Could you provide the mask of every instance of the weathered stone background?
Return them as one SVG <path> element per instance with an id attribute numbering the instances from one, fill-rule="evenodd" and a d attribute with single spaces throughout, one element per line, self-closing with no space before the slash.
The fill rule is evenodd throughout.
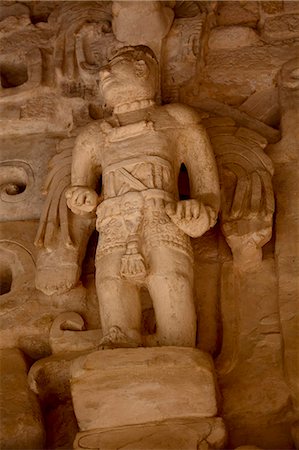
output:
<path id="1" fill-rule="evenodd" d="M 0 221 L 1 348 L 1 371 L 9 367 L 9 375 L 4 375 L 1 389 L 5 392 L 3 408 L 22 422 L 17 433 L 4 423 L 0 441 L 3 448 L 70 448 L 77 430 L 66 382 L 71 355 L 51 356 L 53 349 L 63 345 L 51 327 L 55 318 L 64 312 L 76 312 L 82 316 L 87 330 L 99 332 L 99 315 L 94 284 L 94 250 L 97 237 L 93 232 L 83 263 L 81 281 L 67 293 L 54 292 L 53 286 L 48 286 L 50 296 L 36 289 L 34 278 L 41 251 L 33 245 L 45 199 L 42 191 L 51 158 L 70 148 L 79 128 L 108 114 L 97 88 L 97 68 L 105 63 L 115 48 L 138 42 L 152 47 L 160 62 L 161 102 L 184 102 L 199 111 L 208 128 L 231 129 L 246 128 L 259 134 L 259 143 L 274 165 L 273 187 L 275 198 L 275 210 L 272 237 L 263 248 L 263 259 L 257 270 L 247 271 L 237 270 L 220 220 L 216 227 L 194 242 L 195 258 L 195 285 L 198 314 L 198 347 L 212 355 L 216 364 L 221 400 L 221 413 L 229 433 L 227 448 L 249 445 L 270 449 L 298 449 L 299 397 L 298 283 L 299 277 L 298 197 L 299 107 L 299 3 L 295 1 L 167 1 L 162 3 L 172 11 L 173 20 L 160 36 L 152 35 L 150 21 L 144 12 L 146 2 L 135 4 L 133 14 L 139 14 L 136 28 L 131 26 L 129 8 L 123 22 L 112 28 L 112 2 L 66 1 L 0 1 L 0 65 L 1 77 L 0 100 Z M 35 391 L 40 396 L 43 412 L 43 425 L 39 409 L 24 381 L 32 364 L 42 358 L 49 358 L 45 367 L 35 367 Z M 150 330 L 154 319 L 149 298 L 144 292 L 144 327 Z M 66 272 L 59 265 L 64 256 L 59 253 L 55 260 L 57 278 L 52 284 L 62 282 Z M 73 350 L 84 351 L 77 344 L 75 327 L 67 339 L 75 343 Z M 27 404 L 31 415 L 38 419 L 28 422 L 23 409 Z M 22 406 L 16 399 L 21 391 L 24 399 Z M 12 382 L 14 370 L 19 378 Z M 219 118 L 214 126 L 209 120 Z M 87 239 L 93 227 L 89 224 Z"/>

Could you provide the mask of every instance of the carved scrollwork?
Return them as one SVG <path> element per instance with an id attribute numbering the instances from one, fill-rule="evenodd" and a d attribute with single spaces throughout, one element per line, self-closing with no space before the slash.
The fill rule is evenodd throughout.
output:
<path id="1" fill-rule="evenodd" d="M 65 312 L 57 316 L 55 320 L 54 320 L 50 330 L 49 341 L 53 354 L 68 351 L 83 351 L 98 348 L 102 334 L 101 329 L 91 330 L 86 330 L 83 318 L 77 312 Z"/>
<path id="2" fill-rule="evenodd" d="M 2 161 L 0 164 L 0 197 L 1 201 L 8 203 L 12 203 L 24 201 L 26 199 L 31 195 L 31 189 L 34 184 L 34 176 L 33 171 L 30 165 L 24 161 L 16 160 L 12 160 L 10 161 Z"/>

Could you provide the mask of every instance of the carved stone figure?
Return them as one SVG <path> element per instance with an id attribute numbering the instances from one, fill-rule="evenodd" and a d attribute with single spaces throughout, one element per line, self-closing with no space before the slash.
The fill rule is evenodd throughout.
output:
<path id="1" fill-rule="evenodd" d="M 277 0 L 195 1 L 14 1 L 0 0 L 0 296 L 1 448 L 43 448 L 181 450 L 235 449 L 242 450 L 299 448 L 298 317 L 299 240 L 298 177 L 299 132 L 299 2 Z M 204 232 L 214 221 L 218 204 L 217 180 L 204 136 L 206 129 L 218 166 L 221 201 L 217 225 Z M 73 198 L 72 190 L 78 186 L 91 192 L 86 202 Z M 193 295 L 197 321 L 197 348 L 168 346 L 162 344 L 193 345 L 195 322 Z M 148 49 L 119 49 L 139 45 L 150 47 L 158 63 Z M 100 238 L 95 262 L 98 233 L 94 232 L 97 214 Z M 204 233 L 191 241 L 194 261 L 188 236 Z M 201 123 L 194 112 L 178 102 L 198 110 Z M 136 348 L 106 349 L 107 347 L 140 346 Z M 98 296 L 95 284 L 95 266 L 97 270 Z M 91 212 L 78 215 L 82 208 Z M 102 330 L 98 302 L 101 306 Z"/>
<path id="2" fill-rule="evenodd" d="M 71 187 L 66 191 L 67 203 L 72 212 L 79 215 L 97 213 L 97 228 L 100 234 L 96 257 L 96 282 L 103 332 L 102 346 L 110 346 L 166 345 L 191 346 L 195 344 L 196 318 L 193 300 L 193 258 L 189 237 L 199 237 L 216 223 L 219 204 L 219 189 L 216 165 L 210 143 L 196 113 L 188 107 L 178 104 L 160 106 L 155 103 L 157 80 L 157 62 L 152 51 L 144 46 L 122 48 L 100 72 L 100 88 L 106 104 L 113 109 L 113 115 L 107 119 L 95 122 L 85 127 L 76 140 L 72 161 Z M 156 335 L 149 335 L 144 343 L 140 332 L 141 312 L 139 291 L 142 286 L 147 288 L 152 299 L 157 324 Z M 179 200 L 178 180 L 181 164 L 185 164 L 189 174 L 191 199 Z M 100 175 L 102 176 L 102 190 L 100 198 L 96 190 Z"/>

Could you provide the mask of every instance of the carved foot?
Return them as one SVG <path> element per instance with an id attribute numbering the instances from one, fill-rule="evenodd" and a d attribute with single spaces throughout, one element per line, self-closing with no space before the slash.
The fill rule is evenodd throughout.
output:
<path id="1" fill-rule="evenodd" d="M 114 326 L 112 327 L 111 327 L 108 333 L 104 336 L 100 342 L 100 347 L 104 349 L 123 348 L 134 348 L 138 347 L 138 343 L 136 343 L 133 339 L 129 338 L 126 334 L 124 334 L 118 326 Z"/>

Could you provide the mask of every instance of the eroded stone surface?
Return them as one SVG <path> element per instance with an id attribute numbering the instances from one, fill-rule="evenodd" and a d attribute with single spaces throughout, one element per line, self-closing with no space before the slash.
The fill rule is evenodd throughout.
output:
<path id="1" fill-rule="evenodd" d="M 191 419 L 183 421 L 178 420 L 172 421 L 166 421 L 162 424 L 154 424 L 138 426 L 132 426 L 125 429 L 116 429 L 112 431 L 106 431 L 94 430 L 90 432 L 80 432 L 77 436 L 74 445 L 74 449 L 81 449 L 94 448 L 98 446 L 104 449 L 111 450 L 123 448 L 127 450 L 138 450 L 142 449 L 151 450 L 164 450 L 168 449 L 175 450 L 179 448 L 183 450 L 201 450 L 222 448 L 225 441 L 225 429 L 222 420 L 219 418 L 213 419 L 202 419 L 195 421 Z"/>
<path id="2" fill-rule="evenodd" d="M 292 448 L 298 444 L 298 347 L 298 213 L 298 12 L 298 1 L 125 2 L 12 2 L 2 1 L 0 7 L 1 136 L 0 187 L 1 225 L 0 229 L 1 321 L 0 344 L 3 349 L 17 347 L 39 365 L 34 367 L 46 425 L 47 448 L 71 447 L 77 431 L 68 382 L 70 361 L 78 356 L 77 351 L 89 352 L 101 347 L 155 345 L 160 342 L 178 344 L 186 340 L 206 351 L 215 358 L 222 400 L 221 409 L 228 431 L 227 448 Z M 95 229 L 95 213 L 80 216 L 68 208 L 65 193 L 72 183 L 72 155 L 79 140 L 94 141 L 96 149 L 107 148 L 106 155 L 121 160 L 117 151 L 132 157 L 134 147 L 150 148 L 149 156 L 161 156 L 159 146 L 148 135 L 158 133 L 169 150 L 168 162 L 177 172 L 169 178 L 176 188 L 176 200 L 190 201 L 201 182 L 203 163 L 202 148 L 189 130 L 193 127 L 206 128 L 218 165 L 222 194 L 218 224 L 199 237 L 192 237 L 187 258 L 183 251 L 162 253 L 160 243 L 164 218 L 174 226 L 176 243 L 188 239 L 167 214 L 161 220 L 161 199 L 140 215 L 140 198 L 129 212 L 118 192 L 122 217 L 126 217 L 125 229 L 141 220 L 134 235 L 141 237 L 136 265 L 147 272 L 147 281 L 154 268 L 166 268 L 174 276 L 165 290 L 166 275 L 148 285 L 139 279 L 126 280 L 124 296 L 111 292 L 111 301 L 117 298 L 121 309 L 109 308 L 109 314 L 98 310 L 111 284 L 104 286 L 100 274 L 111 276 L 115 260 L 99 264 L 99 251 L 117 238 L 109 221 L 111 210 L 107 192 L 111 189 L 109 163 L 102 161 L 103 178 L 92 169 L 87 173 L 96 175 L 100 236 Z M 179 425 L 157 423 L 154 433 L 148 424 L 143 436 L 139 424 L 129 430 L 81 431 L 76 440 L 77 448 L 92 448 L 110 441 L 117 448 L 138 448 L 142 438 L 144 448 L 160 448 L 167 441 L 176 448 L 219 448 L 223 444 L 224 429 L 220 419 L 208 418 L 195 425 L 184 417 Z M 126 116 L 131 124 L 122 122 L 120 109 L 99 89 L 100 73 L 124 45 L 130 46 L 147 45 L 156 56 L 154 96 L 136 96 L 136 88 L 146 71 L 143 58 L 138 59 L 135 82 L 123 78 L 121 99 L 129 98 Z M 151 171 L 143 160 L 143 167 L 123 167 L 136 179 L 148 189 L 160 188 L 167 176 L 155 177 L 161 168 L 155 159 Z M 145 247 L 153 248 L 153 241 L 146 245 L 144 231 L 138 228 L 140 224 L 156 216 L 153 226 L 159 243 L 155 261 L 143 253 Z M 179 322 L 166 302 L 166 293 L 178 313 L 177 299 L 189 299 L 190 321 L 185 314 Z M 124 317 L 125 310 L 137 326 L 130 343 L 114 317 Z M 19 434 L 4 435 L 9 448 L 23 447 L 24 425 Z M 123 249 L 127 253 L 123 266 L 131 268 L 126 236 Z M 95 285 L 95 259 L 103 295 Z M 186 147 L 177 160 L 174 149 L 180 147 L 180 138 Z M 191 163 L 180 166 L 192 146 Z M 150 112 L 150 117 L 139 117 L 140 107 Z M 113 314 L 111 333 L 104 328 Z M 188 297 L 180 291 L 182 286 L 189 287 Z M 186 129 L 184 139 L 177 137 Z"/>
<path id="3" fill-rule="evenodd" d="M 194 346 L 196 329 L 193 295 L 192 252 L 188 236 L 199 237 L 215 224 L 219 205 L 219 192 L 217 170 L 209 140 L 195 112 L 179 104 L 161 107 L 155 104 L 157 61 L 148 47 L 136 47 L 120 49 L 116 55 L 100 72 L 100 87 L 108 106 L 113 107 L 114 115 L 110 118 L 85 128 L 76 140 L 72 160 L 71 186 L 66 192 L 67 204 L 74 214 L 84 216 L 96 211 L 97 219 L 96 225 L 101 237 L 96 253 L 97 287 L 104 336 L 102 342 L 104 346 L 127 346 L 139 346 L 142 342 L 140 331 L 141 322 L 138 287 L 144 285 L 150 292 L 156 317 L 156 335 L 148 337 L 160 345 Z M 189 171 L 191 199 L 180 201 L 178 189 L 178 173 L 183 162 Z M 103 197 L 99 199 L 95 188 L 100 172 L 102 176 Z M 197 160 L 196 151 L 202 155 Z"/>
<path id="4" fill-rule="evenodd" d="M 37 395 L 44 412 L 44 418 L 45 428 L 47 436 L 46 441 L 46 448 L 71 448 L 76 435 L 78 431 L 77 421 L 74 414 L 71 396 L 69 378 L 70 380 L 70 368 L 74 360 L 85 353 L 73 351 L 66 354 L 62 353 L 45 358 L 34 363 L 31 367 L 28 376 L 28 384 L 33 392 Z"/>
<path id="5" fill-rule="evenodd" d="M 217 412 L 216 396 L 213 367 L 209 358 L 206 354 L 197 350 L 169 347 L 147 349 L 121 349 L 101 351 L 93 353 L 74 362 L 71 370 L 72 376 L 71 387 L 75 411 L 81 431 L 96 428 L 108 428 L 117 426 L 138 424 L 175 418 L 190 417 L 214 417 Z M 184 389 L 177 392 L 177 383 L 183 380 Z M 113 404 L 117 404 L 117 411 L 109 406 Z M 90 389 L 92 384 L 94 388 Z"/>
<path id="6" fill-rule="evenodd" d="M 31 391 L 27 383 L 27 363 L 21 351 L 16 348 L 9 349 L 1 349 L 0 353 L 1 383 L 1 389 L 0 393 L 1 403 L 1 421 L 0 444 L 2 449 L 39 449 L 44 447 L 45 436 L 42 416 L 36 396 Z"/>

